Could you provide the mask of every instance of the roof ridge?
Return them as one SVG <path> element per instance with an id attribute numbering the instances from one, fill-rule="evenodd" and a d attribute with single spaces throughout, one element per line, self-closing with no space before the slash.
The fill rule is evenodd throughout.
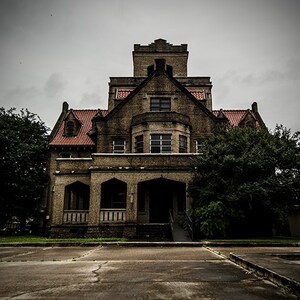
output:
<path id="1" fill-rule="evenodd" d="M 243 112 L 248 111 L 248 110 L 252 112 L 252 110 L 250 109 L 225 109 L 219 108 L 221 109 L 217 109 L 211 110 L 217 112 L 221 110 L 226 112 L 227 111 L 232 111 Z"/>

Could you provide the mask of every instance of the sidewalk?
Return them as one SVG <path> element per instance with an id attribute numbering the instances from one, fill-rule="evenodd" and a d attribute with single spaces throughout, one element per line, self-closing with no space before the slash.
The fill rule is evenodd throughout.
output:
<path id="1" fill-rule="evenodd" d="M 300 296 L 300 243 L 289 244 L 287 243 L 266 243 L 262 244 L 248 243 L 238 244 L 234 243 L 202 242 L 164 242 L 130 241 L 128 242 L 89 242 L 81 243 L 77 242 L 23 243 L 0 244 L 0 247 L 70 247 L 74 246 L 85 247 L 113 246 L 120 247 L 204 247 L 221 256 L 228 259 L 253 273 L 287 289 Z"/>
<path id="2" fill-rule="evenodd" d="M 229 259 L 233 262 L 261 277 L 265 278 L 278 285 L 284 287 L 298 295 L 300 295 L 300 247 L 282 247 L 277 245 L 276 247 L 265 247 L 261 246 L 255 247 L 214 247 L 210 248 L 212 251 Z"/>

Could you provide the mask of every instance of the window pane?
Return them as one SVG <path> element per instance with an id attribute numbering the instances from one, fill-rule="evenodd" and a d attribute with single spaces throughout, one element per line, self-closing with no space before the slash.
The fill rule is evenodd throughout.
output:
<path id="1" fill-rule="evenodd" d="M 150 111 L 170 111 L 171 109 L 171 100 L 168 98 L 151 98 L 150 101 Z"/>
<path id="2" fill-rule="evenodd" d="M 115 139 L 113 142 L 113 153 L 125 153 L 125 140 L 123 139 Z"/>
<path id="3" fill-rule="evenodd" d="M 139 135 L 141 136 L 137 136 L 135 139 L 135 152 L 138 153 L 143 153 L 143 135 Z"/>
<path id="4" fill-rule="evenodd" d="M 171 153 L 172 135 L 170 134 L 152 134 L 150 137 L 150 147 L 151 153 Z"/>
<path id="5" fill-rule="evenodd" d="M 179 138 L 179 153 L 186 153 L 187 151 L 187 137 L 185 136 L 180 135 Z"/>

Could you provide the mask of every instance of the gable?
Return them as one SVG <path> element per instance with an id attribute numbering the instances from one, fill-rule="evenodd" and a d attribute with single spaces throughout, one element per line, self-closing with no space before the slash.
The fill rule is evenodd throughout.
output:
<path id="1" fill-rule="evenodd" d="M 230 125 L 235 126 L 243 126 L 252 127 L 252 124 L 254 128 L 255 127 L 262 126 L 252 110 L 248 109 L 244 110 L 225 110 L 221 109 L 219 110 L 215 110 L 213 111 L 214 115 L 218 116 L 222 116 L 226 117 L 229 122 Z"/>
<path id="2" fill-rule="evenodd" d="M 174 78 L 167 73 L 166 70 L 160 71 L 156 70 L 152 74 L 145 79 L 138 87 L 132 90 L 128 89 L 121 89 L 116 91 L 116 97 L 122 101 L 107 115 L 107 120 L 114 118 L 128 118 L 139 114 L 151 112 L 151 99 L 170 99 L 171 103 L 171 107 L 170 111 L 178 113 L 187 114 L 187 106 L 191 108 L 190 113 L 194 115 L 197 111 L 199 115 L 204 115 L 213 122 L 219 122 L 220 120 L 209 110 L 202 103 L 205 97 L 205 93 L 204 90 L 195 90 L 189 91 Z"/>
<path id="3" fill-rule="evenodd" d="M 59 125 L 57 132 L 54 135 L 52 139 L 49 144 L 50 147 L 55 146 L 94 146 L 95 144 L 88 134 L 92 127 L 92 119 L 96 114 L 99 110 L 68 110 L 65 117 Z M 65 125 L 68 120 L 73 120 L 73 116 L 77 116 L 77 121 L 81 124 L 76 134 L 77 135 L 69 136 L 65 134 Z"/>

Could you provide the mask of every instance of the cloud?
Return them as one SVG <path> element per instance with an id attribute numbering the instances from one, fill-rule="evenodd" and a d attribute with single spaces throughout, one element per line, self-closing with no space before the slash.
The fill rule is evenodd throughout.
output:
<path id="1" fill-rule="evenodd" d="M 58 97 L 62 93 L 65 88 L 67 83 L 62 77 L 59 73 L 53 73 L 48 79 L 45 84 L 44 89 L 45 94 L 47 98 L 54 98 Z"/>
<path id="2" fill-rule="evenodd" d="M 32 103 L 38 99 L 42 95 L 36 87 L 17 87 L 12 89 L 11 89 L 1 96 L 1 103 L 4 107 L 9 108 L 13 107 L 20 108 L 28 108 L 28 103 Z"/>
<path id="3" fill-rule="evenodd" d="M 100 101 L 100 93 L 96 91 L 90 93 L 88 92 L 84 93 L 80 102 L 80 105 L 83 105 L 88 108 L 92 106 L 95 107 L 99 107 Z"/>

